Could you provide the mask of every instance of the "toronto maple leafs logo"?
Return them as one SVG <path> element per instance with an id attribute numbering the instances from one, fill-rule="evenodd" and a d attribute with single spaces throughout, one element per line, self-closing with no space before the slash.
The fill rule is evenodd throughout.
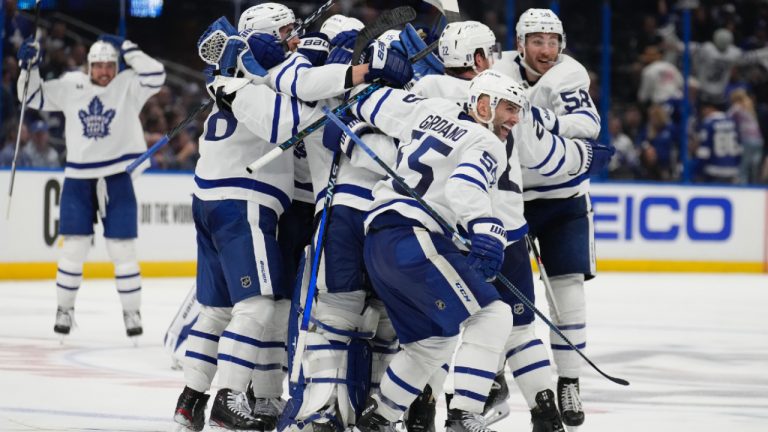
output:
<path id="1" fill-rule="evenodd" d="M 95 138 L 93 139 L 104 138 L 110 134 L 109 126 L 115 115 L 115 109 L 104 110 L 104 105 L 98 97 L 94 97 L 88 105 L 88 111 L 80 110 L 78 114 L 83 126 L 83 133 L 86 138 Z"/>

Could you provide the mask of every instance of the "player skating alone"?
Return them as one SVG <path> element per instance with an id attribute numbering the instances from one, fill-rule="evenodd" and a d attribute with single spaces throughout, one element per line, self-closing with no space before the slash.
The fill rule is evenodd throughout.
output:
<path id="1" fill-rule="evenodd" d="M 23 43 L 19 51 L 20 62 L 33 64 L 28 76 L 23 66 L 18 82 L 20 96 L 25 81 L 29 79 L 28 107 L 44 111 L 63 111 L 65 118 L 67 157 L 61 200 L 59 232 L 64 239 L 56 279 L 58 305 L 54 330 L 59 335 L 68 335 L 73 324 L 75 300 L 82 281 L 83 266 L 93 239 L 93 224 L 97 213 L 102 220 L 107 251 L 114 264 L 117 290 L 122 304 L 126 332 L 129 337 L 139 336 L 143 332 L 140 313 L 141 295 L 141 280 L 135 245 L 137 234 L 137 204 L 131 177 L 124 169 L 146 149 L 139 114 L 146 100 L 160 90 L 166 78 L 163 65 L 142 52 L 134 43 L 114 35 L 104 35 L 90 47 L 87 57 L 88 69 L 86 73 L 79 71 L 66 73 L 57 79 L 42 81 L 39 72 L 39 46 L 30 39 Z M 119 72 L 118 64 L 122 61 L 129 67 Z"/>
<path id="2" fill-rule="evenodd" d="M 572 171 L 559 162 L 564 159 L 554 154 L 548 161 L 553 167 L 544 173 L 540 167 L 524 164 L 523 177 L 525 208 L 525 218 L 528 222 L 531 234 L 540 244 L 542 259 L 551 282 L 553 298 L 549 299 L 551 319 L 580 350 L 586 348 L 586 308 L 583 282 L 595 276 L 594 236 L 591 205 L 588 195 L 590 170 Z M 520 82 L 526 90 L 535 117 L 550 131 L 563 137 L 597 139 L 600 129 L 600 119 L 595 106 L 588 93 L 590 81 L 586 69 L 570 56 L 561 53 L 566 43 L 562 21 L 549 9 L 529 9 L 521 15 L 516 27 L 517 51 L 505 52 L 494 68 L 510 75 Z M 579 379 L 582 362 L 578 355 L 552 331 L 549 337 L 558 374 L 557 397 L 564 424 L 575 428 L 584 423 L 584 414 L 579 392 Z M 592 157 L 593 171 L 607 162 L 612 153 L 608 147 L 596 145 Z M 560 143 L 553 141 L 548 149 L 556 150 Z"/>

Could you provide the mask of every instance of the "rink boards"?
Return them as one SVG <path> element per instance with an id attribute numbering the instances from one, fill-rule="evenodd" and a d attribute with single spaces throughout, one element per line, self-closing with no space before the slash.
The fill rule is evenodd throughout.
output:
<path id="1" fill-rule="evenodd" d="M 640 183 L 601 183 L 591 185 L 598 271 L 768 272 L 766 236 L 768 220 L 768 188 L 715 187 Z M 58 233 L 58 215 L 63 171 L 18 171 L 10 219 L 0 218 L 0 279 L 31 279 L 55 277 L 57 256 L 61 243 Z M 191 210 L 192 176 L 187 173 L 147 173 L 138 178 L 135 183 L 139 205 L 139 233 L 138 250 L 143 274 L 149 277 L 194 275 L 196 252 L 195 233 Z M 85 270 L 85 277 L 112 277 L 112 271 L 101 234 L 101 225 L 97 223 L 94 243 Z M 0 169 L 0 190 L 7 191 L 11 171 Z M 0 207 L 4 216 L 8 202 L 5 193 Z"/>

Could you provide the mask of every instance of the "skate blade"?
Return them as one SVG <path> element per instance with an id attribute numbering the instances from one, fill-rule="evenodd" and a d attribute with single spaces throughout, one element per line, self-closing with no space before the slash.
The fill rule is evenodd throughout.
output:
<path id="1" fill-rule="evenodd" d="M 489 412 L 484 415 L 486 422 L 486 427 L 500 421 L 509 416 L 510 410 L 508 404 L 504 403 L 505 404 L 498 405 L 492 408 Z"/>
<path id="2" fill-rule="evenodd" d="M 230 432 L 233 430 L 228 428 L 221 426 L 216 423 L 209 422 L 208 427 L 209 425 L 209 430 L 214 431 L 226 432 Z M 261 429 L 238 429 L 239 432 L 265 432 Z"/>

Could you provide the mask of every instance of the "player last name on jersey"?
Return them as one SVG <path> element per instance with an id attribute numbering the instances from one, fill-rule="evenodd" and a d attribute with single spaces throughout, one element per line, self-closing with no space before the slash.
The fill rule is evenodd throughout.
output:
<path id="1" fill-rule="evenodd" d="M 426 130 L 433 130 L 445 138 L 456 142 L 467 133 L 467 129 L 461 128 L 437 115 L 428 115 L 423 122 L 419 123 L 419 127 Z"/>

